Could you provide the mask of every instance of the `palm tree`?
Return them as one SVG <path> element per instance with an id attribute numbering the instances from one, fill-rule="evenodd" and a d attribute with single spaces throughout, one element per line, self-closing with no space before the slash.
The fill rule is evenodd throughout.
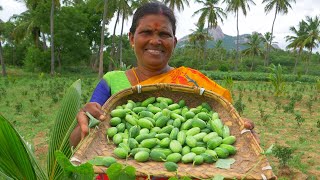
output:
<path id="1" fill-rule="evenodd" d="M 251 2 L 254 6 L 255 4 L 253 0 L 224 0 L 223 2 L 227 4 L 226 11 L 228 12 L 232 12 L 236 15 L 237 21 L 237 51 L 235 65 L 235 70 L 239 69 L 238 68 L 239 60 L 239 29 L 238 24 L 239 20 L 239 10 L 242 10 L 242 12 L 246 17 L 247 13 L 247 9 L 250 10 L 249 2 L 250 4 Z"/>
<path id="2" fill-rule="evenodd" d="M 295 59 L 294 71 L 292 72 L 296 73 L 296 68 L 298 60 L 301 56 L 302 51 L 304 47 L 304 41 L 303 37 L 306 32 L 306 25 L 307 25 L 305 21 L 303 19 L 300 23 L 299 21 L 298 29 L 297 30 L 294 26 L 290 27 L 290 31 L 295 34 L 291 36 L 286 36 L 286 41 L 289 42 L 290 42 L 288 46 L 287 44 L 287 48 L 291 49 L 291 47 L 294 51 L 295 54 L 298 50 L 298 54 Z"/>
<path id="3" fill-rule="evenodd" d="M 193 16 L 200 14 L 201 14 L 199 18 L 198 23 L 203 24 L 205 24 L 205 20 L 207 23 L 207 30 L 208 32 L 210 28 L 216 27 L 218 23 L 218 20 L 219 18 L 222 23 L 223 21 L 223 17 L 226 18 L 227 16 L 225 12 L 224 12 L 222 8 L 216 6 L 217 3 L 218 5 L 219 0 L 197 0 L 195 1 L 201 4 L 202 4 L 202 8 L 194 12 Z"/>
<path id="4" fill-rule="evenodd" d="M 267 56 L 270 41 L 271 37 L 271 33 L 270 32 L 266 32 L 263 36 L 262 39 L 264 46 L 264 66 L 267 66 L 267 58 L 268 54 Z M 272 44 L 276 43 L 278 42 L 273 42 L 272 40 Z M 276 37 L 274 36 L 271 38 L 273 39 Z M 269 47 L 272 48 L 273 48 L 273 46 Z"/>
<path id="5" fill-rule="evenodd" d="M 265 9 L 265 12 L 268 13 L 274 8 L 275 8 L 275 14 L 274 19 L 272 25 L 271 33 L 271 37 L 269 43 L 269 45 L 267 51 L 267 66 L 269 63 L 269 59 L 270 49 L 272 45 L 273 35 L 274 25 L 277 15 L 277 14 L 281 13 L 283 14 L 287 14 L 290 7 L 292 10 L 291 4 L 289 4 L 293 2 L 296 3 L 296 1 L 294 0 L 263 0 L 262 3 L 267 3 L 264 9 Z"/>
<path id="6" fill-rule="evenodd" d="M 317 16 L 314 18 L 307 16 L 306 19 L 306 24 L 307 22 L 306 29 L 306 33 L 304 37 L 304 43 L 306 48 L 309 49 L 309 57 L 307 61 L 307 64 L 305 74 L 308 74 L 308 70 L 309 64 L 311 60 L 311 57 L 313 49 L 318 47 L 320 42 L 320 20 L 318 16 Z"/>
<path id="7" fill-rule="evenodd" d="M 121 68 L 123 64 L 122 59 L 122 39 L 124 23 L 125 20 L 128 19 L 128 18 L 131 14 L 132 16 L 133 10 L 130 5 L 128 0 L 121 0 L 119 6 L 120 4 L 120 10 L 122 13 L 122 21 L 120 37 L 119 50 L 119 58 L 120 68 Z"/>
<path id="8" fill-rule="evenodd" d="M 104 38 L 105 28 L 107 12 L 108 6 L 107 7 L 108 0 L 104 0 L 104 5 L 103 18 L 101 30 L 101 37 L 99 53 L 100 54 L 99 57 L 99 72 L 98 77 L 100 80 L 103 76 L 103 56 L 104 42 Z"/>
<path id="9" fill-rule="evenodd" d="M 55 63 L 54 56 L 54 12 L 55 6 L 59 6 L 59 0 L 52 0 L 51 3 L 50 20 L 50 33 L 51 39 L 50 43 L 51 49 L 51 73 L 50 73 L 52 77 L 54 74 L 54 61 Z"/>
<path id="10" fill-rule="evenodd" d="M 7 76 L 5 65 L 2 53 L 2 46 L 1 42 L 2 40 L 1 36 L 2 32 L 1 28 L 0 29 L 0 63 L 2 67 L 2 74 L 3 76 Z M 0 28 L 1 27 L 3 27 L 2 23 L 3 25 L 3 23 L 1 19 L 0 20 L 0 26 L 1 24 Z M 0 10 L 2 10 L 2 6 L 0 6 Z"/>
<path id="11" fill-rule="evenodd" d="M 171 8 L 173 12 L 176 7 L 178 11 L 184 10 L 184 5 L 185 3 L 188 7 L 189 5 L 189 1 L 187 0 L 163 0 L 164 3 L 169 6 L 170 10 Z"/>
<path id="12" fill-rule="evenodd" d="M 252 71 L 254 63 L 254 58 L 263 54 L 263 50 L 261 48 L 261 43 L 263 42 L 261 37 L 260 36 L 257 32 L 255 32 L 251 35 L 250 35 L 247 37 L 249 41 L 243 44 L 244 45 L 248 47 L 242 51 L 244 55 L 252 56 L 252 61 L 250 71 Z"/>
<path id="13" fill-rule="evenodd" d="M 19 41 L 25 38 L 26 38 L 30 33 L 32 37 L 34 42 L 35 47 L 41 48 L 40 47 L 40 39 L 41 29 L 43 21 L 41 22 L 39 21 L 40 17 L 39 13 L 39 9 L 43 8 L 44 6 L 43 4 L 47 3 L 46 1 L 42 0 L 24 0 L 25 5 L 27 8 L 27 10 L 19 15 L 13 17 L 16 19 L 17 25 L 14 31 L 14 35 L 16 40 Z M 48 18 L 47 14 L 45 14 Z"/>
<path id="14" fill-rule="evenodd" d="M 204 28 L 203 24 L 196 24 L 196 28 L 195 30 L 191 30 L 193 31 L 189 36 L 189 41 L 193 46 L 195 49 L 199 49 L 198 59 L 203 59 L 203 68 L 204 70 L 205 53 L 206 44 L 207 40 L 210 40 L 211 38 L 207 32 L 207 31 L 204 30 Z"/>
<path id="15" fill-rule="evenodd" d="M 220 57 L 219 60 L 222 61 L 226 54 L 226 50 L 223 46 L 223 44 L 222 46 L 223 42 L 220 38 L 220 40 L 216 41 L 216 43 L 214 47 L 215 51 L 217 52 Z"/>

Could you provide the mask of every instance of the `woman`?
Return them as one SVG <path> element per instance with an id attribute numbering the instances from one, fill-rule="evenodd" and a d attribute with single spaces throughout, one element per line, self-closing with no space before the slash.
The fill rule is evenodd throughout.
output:
<path id="1" fill-rule="evenodd" d="M 108 72 L 99 83 L 96 88 L 89 103 L 87 103 L 83 109 L 77 114 L 78 125 L 73 132 L 70 139 L 71 145 L 76 146 L 88 133 L 88 118 L 84 112 L 87 111 L 97 118 L 103 119 L 104 117 L 101 107 L 111 95 L 124 89 L 138 84 L 142 85 L 160 83 L 171 83 L 202 87 L 208 90 L 214 91 L 224 97 L 231 102 L 231 96 L 228 90 L 223 88 L 198 71 L 193 69 L 184 67 L 176 68 L 171 67 L 168 63 L 171 57 L 177 42 L 177 38 L 175 37 L 176 29 L 176 20 L 172 10 L 167 7 L 163 4 L 158 2 L 151 2 L 153 3 L 148 3 L 137 9 L 133 17 L 132 25 L 130 29 L 129 36 L 130 43 L 135 53 L 137 60 L 137 65 L 138 66 L 126 71 L 118 71 Z"/>
<path id="2" fill-rule="evenodd" d="M 203 87 L 207 90 L 213 91 L 221 95 L 231 102 L 231 96 L 228 90 L 223 88 L 198 71 L 193 69 L 184 67 L 176 68 L 169 66 L 168 62 L 171 57 L 177 42 L 177 38 L 175 37 L 176 29 L 176 20 L 172 10 L 163 4 L 158 2 L 152 2 L 144 5 L 135 12 L 129 34 L 130 43 L 135 53 L 137 60 L 137 67 L 131 69 L 126 71 L 118 71 L 108 72 L 99 83 L 96 88 L 89 103 L 87 103 L 83 109 L 77 114 L 78 125 L 73 132 L 70 139 L 71 145 L 76 146 L 88 133 L 88 119 L 85 113 L 86 110 L 95 117 L 99 118 L 103 118 L 103 112 L 100 108 L 112 94 L 124 89 L 138 84 L 142 85 L 160 83 L 172 83 Z"/>

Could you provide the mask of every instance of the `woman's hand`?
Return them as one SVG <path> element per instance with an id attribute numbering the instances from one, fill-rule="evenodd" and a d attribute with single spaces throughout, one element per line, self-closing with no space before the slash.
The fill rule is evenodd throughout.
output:
<path id="1" fill-rule="evenodd" d="M 105 118 L 104 112 L 102 111 L 101 106 L 101 105 L 95 102 L 90 102 L 86 104 L 85 105 L 78 113 L 76 117 L 78 122 L 78 124 L 71 134 L 70 139 L 70 143 L 72 146 L 76 146 L 84 137 L 88 135 L 89 131 L 89 125 L 88 127 L 89 120 L 88 115 L 87 117 L 86 112 L 88 112 L 94 117 L 99 120 L 104 120 Z"/>
<path id="2" fill-rule="evenodd" d="M 254 123 L 250 120 L 246 118 L 242 118 L 244 121 L 244 128 L 250 130 L 251 130 L 252 133 L 259 144 L 260 144 L 260 139 L 257 134 L 253 129 L 254 129 Z"/>

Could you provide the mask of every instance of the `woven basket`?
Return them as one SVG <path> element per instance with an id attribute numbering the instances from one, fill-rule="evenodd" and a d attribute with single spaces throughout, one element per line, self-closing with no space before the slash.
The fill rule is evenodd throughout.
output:
<path id="1" fill-rule="evenodd" d="M 237 153 L 230 157 L 235 159 L 235 163 L 232 164 L 230 169 L 220 169 L 215 167 L 215 164 L 204 164 L 197 166 L 190 164 L 179 163 L 178 176 L 186 176 L 204 179 L 213 177 L 216 175 L 221 175 L 228 179 L 276 179 L 265 156 L 261 154 L 262 150 L 253 135 L 250 131 L 244 133 L 244 123 L 232 105 L 222 97 L 210 91 L 206 91 L 202 88 L 171 84 L 154 84 L 156 85 L 136 86 L 123 90 L 114 95 L 104 104 L 103 109 L 107 114 L 107 121 L 101 122 L 98 129 L 91 129 L 90 135 L 81 142 L 71 160 L 74 164 L 76 161 L 79 165 L 97 156 L 111 156 L 116 157 L 113 153 L 115 145 L 107 141 L 106 134 L 106 129 L 110 126 L 108 122 L 111 117 L 108 113 L 119 105 L 125 104 L 130 99 L 134 101 L 141 101 L 149 97 L 155 96 L 156 97 L 161 96 L 170 98 L 177 102 L 183 98 L 189 107 L 195 107 L 199 105 L 203 102 L 208 102 L 219 115 L 224 124 L 229 126 L 231 134 L 236 136 L 237 140 L 234 145 L 237 149 Z M 173 172 L 168 172 L 165 168 L 162 162 L 158 162 L 150 161 L 142 163 L 136 161 L 131 158 L 127 160 L 127 164 L 134 166 L 138 175 L 150 175 L 162 177 L 170 177 L 176 174 Z M 104 173 L 107 168 L 100 166 L 95 166 L 93 170 L 97 173 Z M 118 158 L 118 162 L 124 163 L 126 161 Z"/>

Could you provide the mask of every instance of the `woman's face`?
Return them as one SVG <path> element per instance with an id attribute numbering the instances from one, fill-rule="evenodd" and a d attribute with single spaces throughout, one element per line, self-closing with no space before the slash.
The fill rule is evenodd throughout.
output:
<path id="1" fill-rule="evenodd" d="M 134 48 L 138 63 L 138 66 L 143 66 L 149 69 L 159 70 L 166 67 L 175 47 L 177 42 L 176 38 L 173 33 L 172 25 L 167 17 L 163 15 L 158 15 L 147 15 L 141 18 L 138 23 L 136 30 L 134 34 L 129 33 L 130 44 L 135 47 Z"/>

